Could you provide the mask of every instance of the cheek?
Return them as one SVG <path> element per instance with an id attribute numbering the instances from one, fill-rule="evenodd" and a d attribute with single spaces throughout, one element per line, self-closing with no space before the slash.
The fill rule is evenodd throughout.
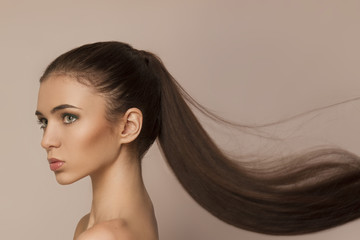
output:
<path id="1" fill-rule="evenodd" d="M 73 132 L 72 136 L 68 139 L 66 148 L 68 149 L 68 153 L 71 154 L 70 159 L 73 163 L 85 169 L 88 167 L 96 169 L 101 165 L 103 165 L 113 161 L 117 157 L 119 148 L 117 144 L 116 139 L 110 128 L 105 124 L 83 124 L 83 126 L 78 128 L 76 132 Z"/>

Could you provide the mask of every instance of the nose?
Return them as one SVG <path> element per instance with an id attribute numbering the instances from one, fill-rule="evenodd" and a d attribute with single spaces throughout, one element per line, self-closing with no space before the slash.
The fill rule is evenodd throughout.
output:
<path id="1" fill-rule="evenodd" d="M 57 148 L 61 146 L 60 137 L 60 135 L 58 134 L 55 126 L 51 126 L 49 123 L 45 130 L 44 128 L 44 133 L 41 142 L 41 146 L 47 151 L 51 150 L 53 148 Z"/>

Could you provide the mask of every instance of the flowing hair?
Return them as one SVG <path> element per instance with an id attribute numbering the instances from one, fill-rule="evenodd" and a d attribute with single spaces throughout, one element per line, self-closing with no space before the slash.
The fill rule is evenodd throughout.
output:
<path id="1" fill-rule="evenodd" d="M 193 106 L 215 121 L 230 123 L 208 111 L 188 95 L 166 69 L 160 59 L 152 53 L 134 49 L 128 44 L 117 42 L 100 42 L 81 46 L 63 54 L 57 58 L 48 66 L 40 80 L 45 81 L 53 74 L 63 74 L 70 75 L 83 84 L 93 87 L 107 100 L 107 120 L 114 121 L 129 108 L 136 107 L 142 111 L 144 120 L 141 133 L 134 143 L 140 160 L 156 139 L 165 158 L 179 181 L 192 198 L 213 215 L 227 223 L 246 230 L 273 235 L 293 235 L 314 232 L 340 225 L 360 217 L 360 161 L 359 157 L 345 150 L 334 148 L 317 149 L 287 156 L 272 162 L 277 164 L 265 165 L 261 168 L 253 167 L 243 159 L 233 159 L 223 153 L 203 128 L 189 106 Z"/>

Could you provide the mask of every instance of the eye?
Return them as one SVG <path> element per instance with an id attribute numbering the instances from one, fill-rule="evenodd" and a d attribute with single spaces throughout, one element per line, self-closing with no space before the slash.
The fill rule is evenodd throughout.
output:
<path id="1" fill-rule="evenodd" d="M 76 115 L 66 113 L 64 114 L 63 115 L 63 122 L 66 124 L 70 124 L 76 121 L 78 118 Z"/>
<path id="2" fill-rule="evenodd" d="M 38 122 L 40 126 L 40 129 L 45 129 L 47 127 L 48 121 L 48 120 L 44 118 L 40 118 L 39 120 L 38 118 Z"/>

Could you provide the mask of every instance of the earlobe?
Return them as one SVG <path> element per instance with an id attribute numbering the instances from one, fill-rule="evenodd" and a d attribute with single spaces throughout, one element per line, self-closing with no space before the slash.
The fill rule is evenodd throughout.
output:
<path id="1" fill-rule="evenodd" d="M 120 134 L 120 142 L 121 144 L 125 143 L 129 143 L 135 140 L 140 133 L 142 126 L 142 122 L 143 118 L 142 113 L 139 109 L 135 108 L 131 108 L 126 111 L 122 118 L 122 122 Z"/>

